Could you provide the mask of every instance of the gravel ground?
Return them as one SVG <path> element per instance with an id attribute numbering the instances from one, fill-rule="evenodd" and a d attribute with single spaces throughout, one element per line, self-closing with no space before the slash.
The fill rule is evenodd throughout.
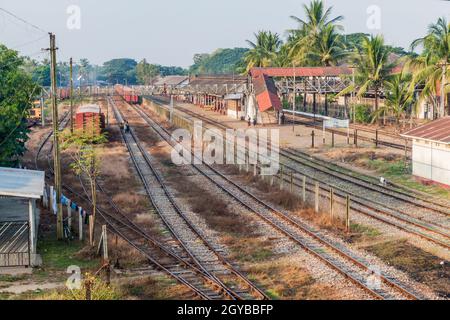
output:
<path id="1" fill-rule="evenodd" d="M 426 288 L 420 288 L 420 285 L 413 282 L 405 282 L 412 285 L 418 289 L 420 289 L 422 292 L 423 293 L 430 298 L 436 298 L 432 293 L 426 292 Z M 382 268 L 380 266 L 380 269 L 384 271 L 384 270 L 392 272 L 391 270 Z M 270 234 L 273 235 L 273 230 L 271 230 Z M 313 264 L 317 266 L 317 263 Z M 405 280 L 410 280 L 406 278 L 405 278 Z M 371 263 L 373 262 L 371 261 L 370 261 Z M 339 244 L 342 245 L 344 244 Z M 355 249 L 350 249 L 353 250 Z M 404 281 L 403 279 L 401 280 Z"/>

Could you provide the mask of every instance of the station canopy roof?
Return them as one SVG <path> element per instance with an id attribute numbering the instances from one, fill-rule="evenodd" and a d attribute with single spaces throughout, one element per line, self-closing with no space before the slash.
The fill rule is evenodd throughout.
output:
<path id="1" fill-rule="evenodd" d="M 352 70 L 348 67 L 307 67 L 285 68 L 253 68 L 250 72 L 252 76 L 263 74 L 269 77 L 333 77 L 338 77 L 344 75 L 348 75 L 352 74 Z"/>
<path id="2" fill-rule="evenodd" d="M 165 85 L 170 86 L 178 86 L 183 84 L 189 80 L 189 77 L 187 76 L 168 76 L 160 78 L 153 84 L 156 86 L 163 86 Z"/>
<path id="3" fill-rule="evenodd" d="M 45 173 L 40 171 L 23 170 L 19 169 L 5 168 L 0 167 L 0 196 L 34 199 L 40 199 L 43 195 L 45 183 Z"/>
<path id="4" fill-rule="evenodd" d="M 408 138 L 419 139 L 434 142 L 446 144 L 450 145 L 450 117 L 445 117 L 438 120 L 433 121 L 429 123 L 406 132 L 401 136 Z"/>
<path id="5" fill-rule="evenodd" d="M 202 93 L 219 96 L 224 96 L 228 94 L 237 93 L 245 93 L 247 89 L 247 83 L 248 79 L 246 76 L 232 75 L 204 75 L 200 76 L 191 77 L 189 85 L 183 89 L 187 91 L 193 93 Z"/>

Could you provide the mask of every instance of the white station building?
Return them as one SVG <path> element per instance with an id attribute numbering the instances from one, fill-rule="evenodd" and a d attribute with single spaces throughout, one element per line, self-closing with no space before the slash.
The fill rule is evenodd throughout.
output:
<path id="1" fill-rule="evenodd" d="M 407 132 L 401 136 L 412 139 L 413 143 L 413 152 L 412 156 L 413 168 L 413 175 L 425 181 L 431 181 L 445 186 L 450 187 L 450 117 L 445 117 L 414 129 Z"/>

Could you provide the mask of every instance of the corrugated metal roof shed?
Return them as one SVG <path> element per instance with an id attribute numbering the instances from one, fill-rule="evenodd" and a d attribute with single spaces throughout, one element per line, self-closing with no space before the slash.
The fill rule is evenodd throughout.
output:
<path id="1" fill-rule="evenodd" d="M 185 90 L 196 93 L 204 93 L 212 95 L 224 96 L 224 95 L 232 93 L 242 93 L 246 92 L 247 88 L 247 83 L 248 79 L 246 76 L 232 75 L 204 75 L 202 76 L 196 76 L 191 78 L 189 85 L 185 87 Z"/>
<path id="2" fill-rule="evenodd" d="M 402 136 L 404 137 L 416 139 L 421 139 L 429 141 L 447 144 L 450 144 L 450 117 L 446 117 L 441 119 L 433 121 L 429 123 L 404 133 Z"/>
<path id="3" fill-rule="evenodd" d="M 172 86 L 177 86 L 181 85 L 189 80 L 189 77 L 187 76 L 168 76 L 159 79 L 153 84 L 156 86 L 165 86 L 163 85 Z"/>
<path id="4" fill-rule="evenodd" d="M 22 198 L 35 199 L 40 199 L 43 194 L 45 182 L 45 173 L 40 171 L 22 170 L 18 169 L 6 168 L 0 168 L 0 196 L 5 196 Z"/>

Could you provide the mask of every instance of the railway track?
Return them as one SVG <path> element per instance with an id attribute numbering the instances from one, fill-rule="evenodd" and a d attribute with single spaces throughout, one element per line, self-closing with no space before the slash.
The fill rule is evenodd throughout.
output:
<path id="1" fill-rule="evenodd" d="M 406 140 L 405 144 L 401 144 L 389 141 L 383 140 L 372 138 L 365 136 L 357 134 L 357 139 L 361 141 L 369 142 L 369 143 L 392 148 L 394 149 L 403 150 L 412 151 L 412 148 L 406 144 L 408 140 Z M 302 116 L 307 119 L 303 120 L 298 120 L 301 116 L 295 115 L 294 120 L 288 120 L 287 122 L 301 125 L 319 130 L 323 130 L 323 125 L 321 125 L 319 119 L 315 119 L 316 122 L 307 121 L 312 119 L 305 116 Z M 361 128 L 357 126 L 352 126 L 354 131 L 350 133 L 349 137 L 354 140 L 355 136 L 355 131 L 362 132 L 360 131 L 376 134 L 376 130 L 372 130 L 366 129 L 361 130 Z M 347 132 L 340 131 L 335 129 L 327 128 L 326 131 L 341 136 L 347 137 Z M 402 139 L 399 137 L 394 137 L 394 135 L 390 135 L 384 134 L 388 136 L 393 139 Z M 292 114 L 290 118 L 292 119 Z M 316 123 L 319 122 L 319 124 Z"/>
<path id="2" fill-rule="evenodd" d="M 210 243 L 202 233 L 189 219 L 186 214 L 177 204 L 174 197 L 166 186 L 163 178 L 154 167 L 152 157 L 146 152 L 131 128 L 130 132 L 122 134 L 139 175 L 152 202 L 166 226 L 199 268 L 212 279 L 222 286 L 226 292 L 236 299 L 269 299 L 266 295 L 225 259 L 221 253 L 222 249 Z M 110 101 L 117 119 L 119 122 L 123 122 L 123 116 L 116 106 L 113 100 Z M 232 283 L 233 288 L 228 284 Z"/>
<path id="3" fill-rule="evenodd" d="M 39 169 L 39 164 L 38 164 L 40 156 L 41 153 L 45 146 L 49 140 L 53 135 L 53 131 L 50 131 L 39 144 L 38 149 L 35 156 L 34 163 L 36 169 Z M 59 123 L 59 130 L 63 130 L 67 125 L 70 119 L 69 114 L 70 116 L 70 112 L 66 112 L 62 118 Z M 51 144 L 51 148 L 47 154 L 50 153 L 53 147 L 53 144 Z"/>
<path id="4" fill-rule="evenodd" d="M 369 262 L 362 257 L 358 256 L 343 246 L 329 240 L 318 231 L 301 222 L 290 218 L 288 214 L 277 209 L 253 195 L 211 166 L 204 165 L 192 165 L 198 172 L 213 183 L 224 192 L 236 200 L 247 210 L 255 214 L 278 232 L 300 246 L 305 250 L 367 292 L 377 299 L 423 299 L 421 295 L 407 285 L 382 273 L 379 276 L 381 287 L 371 287 L 367 282 L 367 278 L 373 270 Z M 155 133 L 172 146 L 171 133 L 166 129 L 151 119 L 149 115 L 135 107 L 131 107 L 136 111 Z"/>
<path id="5" fill-rule="evenodd" d="M 240 298 L 235 292 L 231 292 L 204 270 L 198 268 L 184 249 L 179 246 L 177 241 L 169 239 L 162 243 L 156 239 L 150 236 L 127 217 L 106 193 L 100 183 L 98 186 L 102 196 L 104 196 L 113 214 L 99 206 L 97 212 L 103 221 L 107 224 L 109 231 L 123 239 L 128 244 L 139 252 L 158 270 L 168 275 L 191 290 L 198 298 L 205 300 L 236 300 Z M 88 204 L 92 204 L 89 194 L 81 177 L 80 182 L 86 196 L 81 195 L 72 188 L 64 184 L 63 188 L 74 196 Z M 51 131 L 41 142 L 35 157 L 35 161 L 36 169 L 39 169 L 39 161 L 40 155 L 53 134 Z M 46 175 L 50 178 L 53 172 L 50 154 L 54 144 L 50 144 L 50 149 L 47 153 L 47 157 L 48 167 L 50 174 Z M 67 114 L 61 121 L 59 127 L 61 131 L 69 123 Z"/>
<path id="6" fill-rule="evenodd" d="M 303 176 L 308 178 L 307 191 L 314 194 L 315 182 L 320 183 L 320 190 L 327 192 L 332 188 L 336 191 L 337 202 L 343 205 L 348 194 L 352 197 L 351 209 L 363 215 L 376 220 L 439 246 L 447 250 L 450 250 L 448 221 L 447 217 L 450 209 L 444 204 L 437 204 L 419 197 L 417 199 L 393 188 L 388 188 L 380 186 L 330 168 L 325 162 L 313 159 L 305 153 L 282 149 L 279 154 L 285 159 L 281 166 L 293 173 L 293 185 L 301 190 L 303 186 Z M 197 118 L 215 127 L 224 130 L 229 129 L 228 126 L 180 107 L 181 111 L 192 117 Z M 277 178 L 285 183 L 290 183 L 290 177 L 277 175 Z M 154 99 L 160 104 L 165 103 L 159 99 Z M 424 209 L 420 212 L 415 212 L 418 208 Z"/>

